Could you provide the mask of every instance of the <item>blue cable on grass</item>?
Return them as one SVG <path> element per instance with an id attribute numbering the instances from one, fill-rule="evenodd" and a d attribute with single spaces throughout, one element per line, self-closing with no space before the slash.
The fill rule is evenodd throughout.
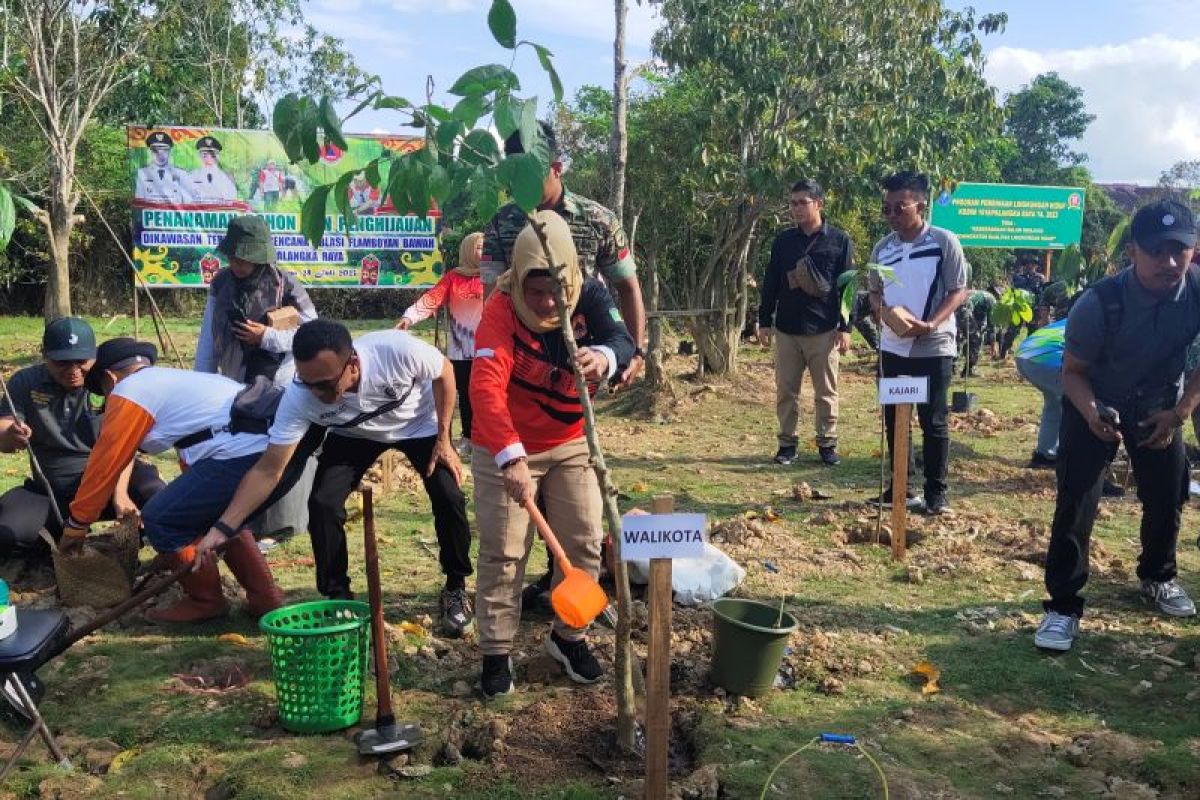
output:
<path id="1" fill-rule="evenodd" d="M 801 747 L 790 753 L 777 763 L 768 776 L 759 796 L 759 800 L 765 800 L 767 792 L 776 773 L 786 762 L 813 746 L 819 743 L 838 744 L 855 747 L 868 761 L 874 768 L 881 782 L 883 800 L 890 800 L 889 786 L 885 775 L 877 761 L 857 740 L 855 736 L 847 734 L 822 733 L 814 737 Z"/>

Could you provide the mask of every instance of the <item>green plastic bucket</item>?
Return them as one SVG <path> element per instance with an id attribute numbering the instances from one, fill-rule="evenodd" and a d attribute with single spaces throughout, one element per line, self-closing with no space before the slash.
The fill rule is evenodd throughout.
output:
<path id="1" fill-rule="evenodd" d="M 358 722 L 362 713 L 370 638 L 370 612 L 367 603 L 345 600 L 325 600 L 284 606 L 263 616 L 259 623 L 267 638 L 276 688 L 279 717 L 282 726 L 291 732 L 314 733 L 342 730 Z"/>
<path id="2" fill-rule="evenodd" d="M 756 601 L 732 598 L 722 598 L 712 602 L 713 621 L 712 658 L 710 676 L 714 683 L 731 693 L 753 697 L 760 696 L 772 688 L 790 635 L 798 626 L 797 620 L 785 610 L 778 628 L 779 609 Z"/>

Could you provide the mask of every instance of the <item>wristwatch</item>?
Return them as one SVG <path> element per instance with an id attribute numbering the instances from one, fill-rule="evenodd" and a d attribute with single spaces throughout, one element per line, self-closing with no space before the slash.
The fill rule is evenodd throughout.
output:
<path id="1" fill-rule="evenodd" d="M 504 463 L 501 467 L 501 471 L 505 470 L 517 463 L 526 461 L 527 460 L 525 456 L 518 456 Z"/>
<path id="2" fill-rule="evenodd" d="M 223 521 L 219 519 L 213 523 L 212 527 L 220 532 L 228 538 L 236 537 L 237 533 L 234 528 Z"/>
<path id="3" fill-rule="evenodd" d="M 645 351 L 640 347 L 636 347 L 633 353 L 633 357 L 639 357 L 645 359 L 646 355 Z"/>

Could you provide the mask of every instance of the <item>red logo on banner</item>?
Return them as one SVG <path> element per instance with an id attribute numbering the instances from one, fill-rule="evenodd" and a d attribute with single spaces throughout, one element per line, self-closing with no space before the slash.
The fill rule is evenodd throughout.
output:
<path id="1" fill-rule="evenodd" d="M 207 253 L 199 262 L 203 283 L 206 285 L 210 284 L 222 266 L 220 260 L 211 253 Z"/>
<path id="2" fill-rule="evenodd" d="M 340 160 L 344 153 L 341 149 L 331 142 L 327 141 L 322 148 L 321 153 L 321 159 L 328 163 L 335 163 Z"/>

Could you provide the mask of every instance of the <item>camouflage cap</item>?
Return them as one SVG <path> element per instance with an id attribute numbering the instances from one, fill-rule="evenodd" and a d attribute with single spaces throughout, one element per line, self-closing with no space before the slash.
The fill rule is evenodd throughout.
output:
<path id="1" fill-rule="evenodd" d="M 241 215 L 230 220 L 225 236 L 217 247 L 218 251 L 231 258 L 235 257 L 256 264 L 274 264 L 276 260 L 276 253 L 269 227 L 265 219 L 255 215 Z"/>

